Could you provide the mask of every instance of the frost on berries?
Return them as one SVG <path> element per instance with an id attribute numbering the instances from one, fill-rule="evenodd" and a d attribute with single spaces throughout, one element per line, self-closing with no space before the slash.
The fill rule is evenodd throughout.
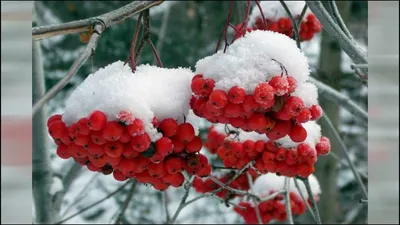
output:
<path id="1" fill-rule="evenodd" d="M 285 204 L 285 200 L 282 193 L 267 201 L 264 201 L 257 205 L 263 223 L 268 223 L 273 220 L 284 222 L 287 218 Z M 284 186 L 285 178 L 272 173 L 269 173 L 258 177 L 254 183 L 253 189 L 255 194 L 263 198 L 267 197 L 279 191 L 283 190 Z M 307 203 L 304 203 L 299 192 L 294 183 L 293 177 L 291 179 L 289 188 L 290 200 L 289 204 L 293 215 L 303 215 L 306 211 L 306 204 L 310 204 L 310 202 L 307 192 L 303 183 L 298 181 L 302 195 L 306 197 Z M 246 208 L 243 210 L 236 206 L 234 209 L 244 220 L 246 224 L 253 224 L 258 223 L 257 218 L 255 204 L 251 201 L 242 200 L 238 205 Z M 318 181 L 314 175 L 310 175 L 309 178 L 311 189 L 313 194 L 313 198 L 317 201 L 321 191 Z"/>
<path id="2" fill-rule="evenodd" d="M 197 118 L 189 108 L 191 94 L 190 83 L 194 75 L 189 69 L 180 68 L 176 69 L 167 69 L 146 65 L 138 66 L 136 71 L 133 75 L 129 67 L 118 61 L 88 76 L 85 80 L 70 96 L 64 113 L 51 116 L 48 120 L 48 133 L 58 146 L 56 152 L 59 157 L 63 159 L 73 158 L 76 162 L 94 172 L 100 172 L 106 175 L 112 174 L 115 180 L 122 181 L 133 178 L 143 183 L 148 183 L 158 190 L 164 190 L 171 186 L 180 187 L 184 181 L 184 172 L 201 177 L 207 176 L 212 172 L 207 157 L 200 153 L 203 144 L 198 134 Z"/>

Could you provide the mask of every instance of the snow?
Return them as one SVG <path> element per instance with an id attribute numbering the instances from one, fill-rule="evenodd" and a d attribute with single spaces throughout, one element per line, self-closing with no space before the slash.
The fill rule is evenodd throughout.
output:
<path id="1" fill-rule="evenodd" d="M 269 19 L 273 21 L 276 21 L 283 17 L 288 17 L 288 15 L 285 10 L 281 3 L 278 1 L 260 1 L 260 6 L 263 12 L 265 19 Z M 287 6 L 293 17 L 300 15 L 305 5 L 305 1 L 284 1 Z M 249 17 L 249 26 L 253 25 L 258 17 L 262 17 L 259 9 L 257 5 L 254 5 L 252 9 L 251 13 Z M 305 16 L 302 18 L 306 18 L 308 14 L 312 13 L 311 12 L 309 8 L 307 8 Z"/>
<path id="2" fill-rule="evenodd" d="M 298 84 L 298 85 L 295 91 L 290 95 L 295 96 L 296 96 L 302 99 L 305 106 L 306 107 L 308 108 L 312 106 L 313 105 L 317 105 L 318 103 L 318 90 L 316 86 L 312 83 L 306 82 Z"/>
<path id="3" fill-rule="evenodd" d="M 177 119 L 178 123 L 182 123 L 189 112 L 189 103 L 191 95 L 190 83 L 193 73 L 190 69 L 184 68 L 167 69 L 149 65 L 141 65 L 137 67 L 134 75 L 131 71 L 130 67 L 121 61 L 117 61 L 89 75 L 72 93 L 66 103 L 66 108 L 62 118 L 68 126 L 82 118 L 87 117 L 95 110 L 100 110 L 106 114 L 108 121 L 116 120 L 118 114 L 121 110 L 130 111 L 135 118 L 139 118 L 144 122 L 146 132 L 150 135 L 152 142 L 157 140 L 162 136 L 152 125 L 152 119 L 156 116 L 159 121 L 169 118 Z"/>
<path id="4" fill-rule="evenodd" d="M 322 135 L 321 132 L 321 127 L 314 121 L 309 121 L 301 125 L 306 129 L 307 133 L 307 138 L 302 143 L 308 143 L 311 147 L 315 147 L 319 141 Z M 246 132 L 238 128 L 236 128 L 230 125 L 227 125 L 229 130 L 236 131 L 239 133 L 237 137 L 241 142 L 248 140 L 259 141 L 257 140 L 269 141 L 268 137 L 264 134 L 260 134 L 256 132 Z M 280 144 L 285 148 L 293 148 L 297 147 L 300 143 L 293 142 L 287 134 L 284 138 L 274 141 Z M 225 124 L 213 124 L 214 129 L 219 133 L 225 134 Z M 235 134 L 232 134 L 228 137 L 232 138 L 235 137 Z"/>
<path id="5" fill-rule="evenodd" d="M 246 36 L 236 40 L 233 44 L 228 47 L 225 53 L 221 50 L 214 54 L 206 57 L 198 61 L 195 66 L 196 69 L 195 74 L 202 74 L 207 78 L 212 78 L 215 82 L 215 89 L 221 89 L 227 92 L 232 87 L 236 85 L 241 87 L 245 90 L 247 94 L 252 94 L 255 88 L 260 82 L 269 81 L 273 76 L 280 75 L 282 71 L 279 62 L 285 67 L 289 75 L 294 77 L 299 84 L 306 81 L 310 73 L 307 59 L 303 52 L 297 48 L 295 41 L 285 35 L 270 31 L 255 30 L 249 33 Z"/>
<path id="6" fill-rule="evenodd" d="M 269 173 L 258 177 L 254 183 L 253 190 L 256 195 L 265 197 L 268 196 L 270 191 L 279 191 L 284 189 L 285 179 L 286 177 L 282 176 L 278 176 L 274 173 Z M 297 182 L 299 186 L 299 191 L 295 185 L 294 178 L 289 178 L 289 192 L 294 192 L 300 196 L 300 191 L 307 200 L 309 197 L 306 188 L 303 182 Z M 309 182 L 313 195 L 316 196 L 321 194 L 321 189 L 318 180 L 312 173 L 309 177 Z"/>

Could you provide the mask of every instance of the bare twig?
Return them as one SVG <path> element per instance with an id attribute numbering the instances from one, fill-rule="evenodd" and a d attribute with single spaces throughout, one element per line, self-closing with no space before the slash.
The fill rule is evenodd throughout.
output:
<path id="1" fill-rule="evenodd" d="M 151 39 L 150 38 L 147 40 L 151 48 L 157 62 L 160 68 L 161 67 L 162 69 L 163 65 L 160 58 L 158 52 L 157 54 L 157 50 L 154 45 Z"/>
<path id="2" fill-rule="evenodd" d="M 315 215 L 313 211 L 308 203 L 308 202 L 300 188 L 300 187 L 296 178 L 293 179 L 293 180 L 295 184 L 295 186 L 297 189 L 300 195 L 308 210 L 312 216 L 315 222 L 316 220 L 317 222 Z"/>
<path id="3" fill-rule="evenodd" d="M 348 37 L 335 22 L 323 6 L 320 1 L 306 1 L 307 5 L 312 11 L 323 26 L 323 27 L 331 37 L 337 41 L 339 45 L 348 55 L 356 64 L 364 64 L 368 63 L 367 57 L 367 53 L 358 45 L 358 43 Z"/>
<path id="4" fill-rule="evenodd" d="M 177 209 L 172 218 L 169 222 L 170 224 L 174 224 L 178 216 L 181 211 L 186 205 L 185 203 L 190 191 L 191 186 L 192 188 L 192 183 L 195 177 L 193 175 L 190 179 L 190 182 L 183 186 L 186 188 L 186 191 Z"/>
<path id="5" fill-rule="evenodd" d="M 256 216 L 257 218 L 258 224 L 263 224 L 263 223 L 260 212 L 258 206 L 258 201 L 255 201 L 257 200 L 253 198 L 252 201 L 253 199 L 254 207 L 256 212 Z M 254 193 L 253 188 L 253 180 L 251 176 L 247 171 L 246 173 L 247 177 L 250 188 L 250 192 L 253 194 Z"/>
<path id="6" fill-rule="evenodd" d="M 121 207 L 121 209 L 119 213 L 116 221 L 115 224 L 120 224 L 122 221 L 122 217 L 123 219 L 126 209 L 127 209 L 135 191 L 137 182 L 135 181 L 133 181 L 132 184 L 131 189 L 130 189 L 126 198 Z"/>
<path id="7" fill-rule="evenodd" d="M 36 223 L 52 223 L 54 219 L 52 213 L 52 202 L 49 192 L 52 181 L 52 171 L 50 161 L 50 156 L 48 151 L 46 130 L 46 112 L 43 110 L 38 110 L 36 116 L 34 114 L 32 123 L 33 127 L 32 138 L 33 145 L 32 160 L 32 187 L 36 218 Z M 32 89 L 33 97 L 33 101 L 43 98 L 45 91 L 45 80 L 43 70 L 41 48 L 40 43 L 36 41 L 32 41 L 33 64 L 33 84 Z"/>
<path id="8" fill-rule="evenodd" d="M 283 0 L 280 0 L 280 2 L 288 15 L 290 19 L 293 26 L 293 36 L 296 42 L 298 48 L 301 48 L 299 36 L 299 31 L 298 26 L 295 19 L 294 18 L 286 4 Z"/>
<path id="9" fill-rule="evenodd" d="M 250 0 L 247 0 L 246 5 L 246 9 L 244 21 L 243 24 L 244 22 L 243 30 L 244 28 L 244 34 L 246 34 L 248 24 L 249 20 L 250 9 L 251 7 Z"/>
<path id="10" fill-rule="evenodd" d="M 349 166 L 353 173 L 355 178 L 361 189 L 364 200 L 365 199 L 369 198 L 368 197 L 367 191 L 363 183 L 359 174 L 355 168 L 355 167 L 348 153 L 348 151 L 342 140 L 340 136 L 334 127 L 329 117 L 324 113 L 321 119 L 330 129 L 329 130 L 332 134 L 335 139 L 339 144 L 340 149 L 344 155 L 349 165 Z"/>
<path id="11" fill-rule="evenodd" d="M 166 190 L 162 193 L 163 195 L 163 202 L 164 208 L 166 215 L 166 222 L 167 224 L 170 220 L 170 216 L 168 208 L 169 199 L 167 190 Z"/>
<path id="12" fill-rule="evenodd" d="M 69 81 L 76 73 L 88 58 L 95 50 L 98 42 L 99 37 L 105 28 L 104 24 L 99 23 L 95 25 L 94 30 L 95 31 L 91 36 L 89 41 L 85 49 L 81 52 L 80 56 L 76 59 L 65 76 L 55 85 L 43 96 L 38 100 L 34 104 L 32 111 L 32 116 L 35 116 L 38 111 L 51 99 L 55 96 L 67 85 Z"/>
<path id="13" fill-rule="evenodd" d="M 315 201 L 314 196 L 311 189 L 309 182 L 309 178 L 308 177 L 306 178 L 299 178 L 304 184 L 306 188 L 308 195 L 308 197 L 311 201 L 312 209 L 315 216 L 315 217 L 317 224 L 322 224 L 318 208 Z"/>
<path id="14" fill-rule="evenodd" d="M 143 16 L 143 12 L 141 12 L 138 17 L 138 18 L 135 29 L 134 35 L 132 41 L 131 47 L 130 49 L 130 53 L 127 60 L 124 65 L 128 62 L 130 61 L 130 65 L 131 69 L 134 68 L 135 68 L 135 52 L 138 36 L 140 31 L 142 16 Z"/>
<path id="15" fill-rule="evenodd" d="M 81 20 L 64 23 L 62 24 L 50 25 L 32 28 L 32 37 L 34 40 L 38 40 L 55 36 L 60 35 L 70 34 L 83 32 L 88 30 L 99 22 L 104 24 L 106 28 L 119 23 L 130 17 L 135 14 L 139 13 L 154 6 L 161 4 L 164 0 L 158 0 L 156 1 L 135 1 L 115 10 L 101 15 L 96 17 L 93 17 Z"/>
<path id="16" fill-rule="evenodd" d="M 368 204 L 368 200 L 360 199 L 359 202 L 363 204 Z"/>
<path id="17" fill-rule="evenodd" d="M 290 192 L 289 191 L 290 178 L 288 177 L 286 177 L 284 182 L 285 188 L 284 186 L 285 192 L 285 202 L 286 212 L 289 225 L 290 224 L 294 224 L 293 219 L 291 208 Z"/>
<path id="18" fill-rule="evenodd" d="M 144 47 L 146 43 L 150 37 L 150 20 L 149 11 L 148 9 L 143 12 L 144 28 L 142 38 L 134 57 L 135 59 L 135 67 L 132 67 L 132 72 L 134 72 L 136 68 L 137 63 L 139 62 L 139 58 Z"/>
<path id="19" fill-rule="evenodd" d="M 331 152 L 328 154 L 334 158 L 342 165 L 349 167 L 349 163 L 348 165 L 347 161 L 344 160 L 339 158 L 336 154 L 337 153 L 335 153 L 331 151 Z M 358 171 L 357 171 L 363 179 L 368 179 L 368 176 L 362 172 Z"/>
<path id="20" fill-rule="evenodd" d="M 300 25 L 303 19 L 308 8 L 308 6 L 306 3 L 303 8 L 299 17 L 298 16 L 298 21 L 297 25 L 300 29 Z"/>
<path id="21" fill-rule="evenodd" d="M 330 0 L 332 1 L 328 1 L 329 4 L 331 8 L 333 16 L 339 26 L 342 30 L 347 36 L 349 38 L 353 40 L 354 40 L 353 36 L 352 36 L 344 22 L 340 14 L 336 4 L 335 0 Z"/>
<path id="22" fill-rule="evenodd" d="M 335 103 L 339 106 L 344 108 L 349 112 L 359 119 L 365 124 L 368 122 L 368 113 L 355 103 L 348 97 L 340 93 L 334 89 L 327 85 L 310 76 L 308 79 L 318 87 L 318 92 L 325 97 Z"/>
<path id="23" fill-rule="evenodd" d="M 227 20 L 221 33 L 219 37 L 215 51 L 216 52 L 218 51 L 222 38 L 222 36 L 225 36 L 225 44 L 224 51 L 225 53 L 227 46 L 230 44 L 227 41 L 227 32 L 229 24 L 231 19 L 233 8 L 235 2 L 231 0 L 230 7 Z"/>
<path id="24" fill-rule="evenodd" d="M 84 208 L 79 211 L 76 213 L 54 224 L 61 224 L 80 214 L 97 205 L 110 198 L 116 194 L 124 189 L 128 184 L 132 182 L 132 180 L 129 180 L 124 184 L 113 192 L 108 195 L 105 197 Z"/>
<path id="25" fill-rule="evenodd" d="M 273 199 L 279 195 L 284 194 L 285 192 L 284 188 L 283 190 L 277 191 L 272 194 L 267 196 L 268 197 L 262 198 L 259 200 L 260 203 L 265 201 L 269 201 L 269 200 Z"/>
<path id="26" fill-rule="evenodd" d="M 212 176 L 208 177 L 222 188 L 219 189 L 223 188 L 222 189 L 222 190 L 225 189 L 235 194 L 241 195 L 245 195 L 253 198 L 254 199 L 259 200 L 259 197 L 250 193 L 246 191 L 233 188 L 229 186 L 225 183 L 225 184 L 220 181 L 214 177 Z M 214 194 L 213 192 L 210 193 Z"/>
<path id="27" fill-rule="evenodd" d="M 267 26 L 265 17 L 261 6 L 260 5 L 258 0 L 255 0 L 255 4 L 256 4 L 260 12 L 261 17 L 262 17 L 264 28 L 265 29 L 267 29 Z"/>

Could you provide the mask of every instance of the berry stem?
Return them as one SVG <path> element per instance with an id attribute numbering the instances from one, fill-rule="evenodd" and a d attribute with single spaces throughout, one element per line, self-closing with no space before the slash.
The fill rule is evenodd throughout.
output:
<path id="1" fill-rule="evenodd" d="M 305 4 L 299 17 L 298 16 L 298 21 L 297 26 L 300 27 L 300 23 L 301 24 L 306 12 L 308 8 L 308 6 L 309 5 Z"/>
<path id="2" fill-rule="evenodd" d="M 134 72 L 136 68 L 136 65 L 139 60 L 141 54 L 144 47 L 144 46 L 149 39 L 150 37 L 150 22 L 149 9 L 146 9 L 143 13 L 144 26 L 142 38 L 137 50 L 134 56 L 135 60 L 135 64 L 133 68 L 132 66 L 132 72 Z"/>
<path id="3" fill-rule="evenodd" d="M 288 222 L 290 224 L 294 224 L 293 219 L 291 208 L 290 191 L 289 187 L 290 183 L 290 179 L 289 177 L 285 177 L 284 185 L 285 193 L 285 204 L 287 216 Z"/>
<path id="4" fill-rule="evenodd" d="M 154 45 L 151 39 L 149 37 L 148 42 L 156 59 L 159 66 L 159 67 L 163 67 L 163 65 L 158 54 L 157 50 Z"/>
<path id="5" fill-rule="evenodd" d="M 256 216 L 257 218 L 258 224 L 263 224 L 263 220 L 262 222 L 260 211 L 258 207 L 258 200 L 257 202 L 255 198 L 251 199 L 253 200 L 254 206 L 256 212 Z M 253 180 L 251 176 L 247 171 L 246 173 L 247 177 L 250 188 L 250 193 L 254 193 L 253 186 Z"/>
<path id="6" fill-rule="evenodd" d="M 294 180 L 293 178 L 295 186 L 299 193 L 308 210 L 312 216 L 315 222 L 316 221 L 317 221 L 314 213 L 312 209 L 309 204 L 300 188 L 300 187 L 296 178 Z"/>
<path id="7" fill-rule="evenodd" d="M 267 29 L 267 25 L 265 17 L 262 9 L 260 5 L 258 0 L 255 0 L 255 4 L 256 4 L 259 10 L 263 21 L 264 29 Z"/>
<path id="8" fill-rule="evenodd" d="M 280 2 L 284 8 L 290 19 L 292 23 L 293 27 L 293 39 L 295 39 L 298 48 L 301 49 L 299 34 L 299 31 L 298 26 L 294 18 L 286 4 L 283 0 L 280 0 Z"/>
<path id="9" fill-rule="evenodd" d="M 141 12 L 138 17 L 138 18 L 134 34 L 132 41 L 130 52 L 130 56 L 129 54 L 128 58 L 124 64 L 125 65 L 129 60 L 130 62 L 131 69 L 134 68 L 135 68 L 135 61 L 134 54 L 136 47 L 138 36 L 140 30 L 142 17 L 143 16 L 143 12 Z"/>
<path id="10" fill-rule="evenodd" d="M 187 204 L 185 204 L 189 194 L 190 188 L 192 187 L 192 183 L 195 177 L 196 176 L 192 176 L 190 179 L 189 183 L 185 184 L 185 186 L 188 185 L 188 188 L 187 188 L 185 193 L 177 209 L 172 218 L 169 222 L 170 224 L 174 224 L 175 223 L 178 216 L 181 211 Z"/>
<path id="11" fill-rule="evenodd" d="M 223 35 L 225 40 L 225 45 L 223 53 L 224 52 L 225 54 L 226 49 L 229 44 L 227 38 L 228 40 L 227 34 L 227 30 L 230 23 L 231 18 L 232 16 L 233 8 L 235 1 L 231 1 L 229 11 L 227 20 L 225 24 L 224 28 L 221 33 L 217 44 L 215 52 L 217 52 L 219 48 L 222 38 Z"/>
<path id="12" fill-rule="evenodd" d="M 316 219 L 317 224 L 322 224 L 318 208 L 315 201 L 311 188 L 309 183 L 309 179 L 308 177 L 306 178 L 299 178 L 304 184 L 306 188 L 309 199 L 311 200 L 312 208 L 313 211 Z"/>

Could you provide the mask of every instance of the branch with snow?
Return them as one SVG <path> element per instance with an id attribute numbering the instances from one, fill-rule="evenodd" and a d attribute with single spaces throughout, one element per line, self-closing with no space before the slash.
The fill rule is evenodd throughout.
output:
<path id="1" fill-rule="evenodd" d="M 36 27 L 32 28 L 32 37 L 34 40 L 38 40 L 55 36 L 60 35 L 70 34 L 83 32 L 85 31 L 89 31 L 89 29 L 99 23 L 103 24 L 105 26 L 104 29 L 121 22 L 135 14 L 139 13 L 154 6 L 161 4 L 164 0 L 159 0 L 157 1 L 135 1 L 113 11 L 103 14 L 99 16 L 76 21 L 69 22 L 61 24 L 51 25 Z"/>

